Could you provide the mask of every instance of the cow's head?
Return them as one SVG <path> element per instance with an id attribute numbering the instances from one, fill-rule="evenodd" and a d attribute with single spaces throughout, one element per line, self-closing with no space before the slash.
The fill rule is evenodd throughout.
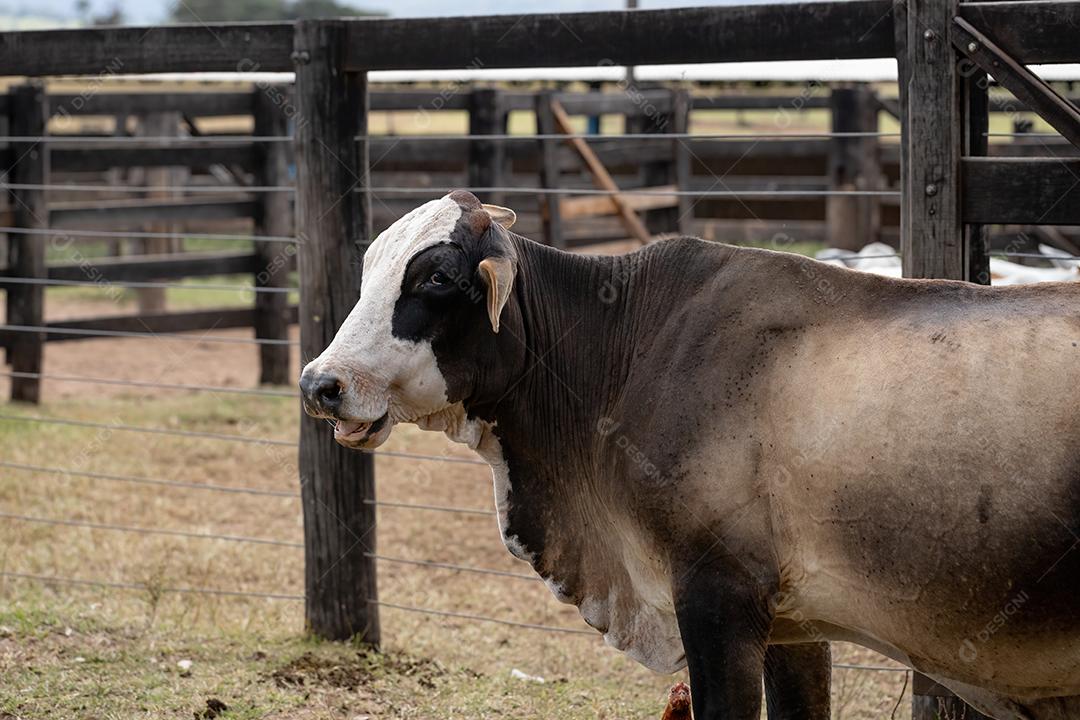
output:
<path id="1" fill-rule="evenodd" d="M 480 359 L 491 354 L 516 273 L 517 258 L 508 230 L 516 216 L 506 208 L 481 204 L 476 197 L 466 191 L 456 191 L 409 212 L 377 237 L 365 254 L 360 298 L 328 347 L 305 367 L 299 384 L 308 414 L 336 421 L 335 439 L 344 446 L 367 450 L 384 443 L 395 423 L 412 422 L 428 425 L 471 394 L 480 372 Z"/>

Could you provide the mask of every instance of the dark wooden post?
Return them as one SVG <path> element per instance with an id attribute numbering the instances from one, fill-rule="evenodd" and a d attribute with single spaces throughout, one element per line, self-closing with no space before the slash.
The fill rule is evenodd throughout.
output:
<path id="1" fill-rule="evenodd" d="M 299 113 L 295 136 L 297 167 L 297 220 L 299 244 L 301 350 L 304 361 L 316 357 L 329 343 L 359 296 L 363 255 L 371 238 L 371 216 L 368 194 L 368 143 L 354 139 L 367 133 L 367 74 L 344 71 L 347 42 L 345 21 L 300 20 L 295 30 L 296 94 Z M 348 450 L 336 444 L 327 423 L 301 416 L 299 462 L 304 520 L 306 617 L 311 633 L 332 639 L 355 637 L 375 645 L 380 639 L 375 563 L 367 554 L 375 552 L 374 473 L 371 455 Z"/>
<path id="2" fill-rule="evenodd" d="M 9 97 L 9 127 L 13 136 L 41 137 L 46 135 L 49 112 L 46 92 L 43 84 L 33 83 L 12 88 Z M 31 140 L 11 143 L 11 151 L 14 164 L 10 172 L 11 183 L 41 185 L 49 182 L 49 148 L 45 142 Z M 39 278 L 46 277 L 46 238 L 39 235 L 13 234 L 9 240 L 8 272 L 13 276 Z M 40 285 L 12 285 L 7 290 L 7 321 L 9 325 L 40 326 L 44 324 L 44 287 Z M 45 335 L 38 332 L 14 332 L 7 350 L 7 358 L 13 372 L 38 374 L 42 372 Z M 47 193 L 42 189 L 12 189 L 13 226 L 24 228 L 48 228 Z M 40 401 L 40 377 L 14 377 L 11 382 L 11 400 L 36 403 Z"/>
<path id="3" fill-rule="evenodd" d="M 830 142 L 829 165 L 830 189 L 843 191 L 876 190 L 881 186 L 881 174 L 877 137 L 848 135 L 832 138 Z M 880 234 L 880 203 L 875 196 L 829 196 L 826 200 L 827 241 L 830 246 L 853 250 L 858 250 L 868 243 L 878 241 Z M 878 102 L 868 86 L 861 84 L 853 86 L 840 86 L 832 89 L 830 100 L 833 133 L 872 133 L 878 130 Z"/>
<path id="4" fill-rule="evenodd" d="M 539 199 L 539 205 L 545 242 L 553 247 L 566 248 L 560 213 L 560 196 L 555 194 L 544 194 Z M 560 184 L 559 149 L 562 141 L 553 139 L 541 139 L 539 142 L 540 188 L 558 188 Z M 549 136 L 558 133 L 558 128 L 550 105 L 556 94 L 551 91 L 540 91 L 535 95 L 536 133 Z"/>
<path id="5" fill-rule="evenodd" d="M 257 258 L 255 284 L 257 288 L 287 288 L 289 274 L 296 251 L 294 245 L 272 242 L 254 242 L 254 253 Z M 254 299 L 254 329 L 257 338 L 283 340 L 288 338 L 288 296 L 284 293 L 257 293 Z M 288 236 L 293 233 L 290 194 L 286 192 L 265 192 L 258 195 L 255 220 L 255 234 L 269 236 Z M 287 88 L 278 88 L 272 93 L 263 88 L 256 88 L 253 98 L 254 131 L 255 136 L 280 137 L 288 135 L 288 119 L 275 98 L 288 97 Z M 288 144 L 284 142 L 262 142 L 255 145 L 258 161 L 256 185 L 273 186 L 288 186 Z M 290 349 L 287 345 L 265 344 L 260 346 L 260 384 L 284 385 L 292 382 L 289 365 Z"/>
<path id="6" fill-rule="evenodd" d="M 905 219 L 901 247 L 904 275 L 908 277 L 964 279 L 967 265 L 959 204 L 960 159 L 963 147 L 961 83 L 956 54 L 951 43 L 951 22 L 957 11 L 957 0 L 910 0 L 906 5 L 906 74 L 906 105 L 903 109 L 903 139 L 908 169 L 905 173 L 901 211 Z"/>
<path id="7" fill-rule="evenodd" d="M 654 162 L 643 163 L 640 172 L 641 182 L 644 187 L 655 187 L 677 183 L 680 151 L 685 154 L 687 150 L 686 140 L 671 140 L 670 155 Z M 630 124 L 637 126 L 639 132 L 662 134 L 680 132 L 677 128 L 675 106 L 677 91 L 672 90 L 667 98 L 668 106 L 650 116 L 642 113 L 637 116 L 637 121 Z M 646 210 L 642 213 L 645 226 L 653 234 L 680 232 L 680 207 L 676 206 Z M 655 110 L 655 106 L 647 104 L 644 109 L 650 111 Z"/>
<path id="8" fill-rule="evenodd" d="M 169 190 L 154 189 L 156 187 L 182 185 L 187 172 L 182 167 L 158 167 L 144 169 L 142 174 L 148 198 L 177 198 L 179 193 Z M 149 112 L 139 118 L 138 134 L 147 137 L 174 137 L 179 135 L 180 113 L 174 111 Z M 161 313 L 167 310 L 167 292 L 165 288 L 137 288 L 135 292 L 140 313 Z M 175 252 L 179 249 L 175 237 L 151 237 L 135 241 L 143 254 L 157 255 Z M 174 233 L 178 227 L 174 222 L 150 222 L 141 226 L 143 231 L 159 233 Z"/>
<path id="9" fill-rule="evenodd" d="M 691 190 L 693 156 L 689 140 L 677 139 L 673 142 L 675 155 L 674 182 L 677 190 L 685 192 Z M 685 90 L 672 90 L 671 133 L 676 134 L 689 134 L 691 105 L 690 93 Z M 682 235 L 694 234 L 694 198 L 689 195 L 679 195 L 677 199 L 677 208 L 678 214 L 674 228 Z"/>
<path id="10" fill-rule="evenodd" d="M 957 14 L 957 0 L 911 0 L 893 5 L 896 25 L 902 130 L 902 160 L 901 251 L 905 277 L 969 279 L 970 264 L 961 217 L 959 185 L 961 156 L 966 142 L 964 101 L 961 78 L 950 35 L 953 17 Z M 912 720 L 937 720 L 941 718 L 988 720 L 946 689 L 918 672 L 914 674 Z"/>
<path id="11" fill-rule="evenodd" d="M 470 140 L 468 160 L 468 183 L 471 188 L 502 186 L 502 171 L 504 167 L 506 155 L 505 151 L 506 143 L 500 140 L 475 140 Z M 474 136 L 504 134 L 507 128 L 505 111 L 502 106 L 502 95 L 499 90 L 492 88 L 476 88 L 471 91 L 469 102 L 469 135 Z M 478 196 L 484 203 L 505 204 L 505 198 L 501 192 L 478 192 Z"/>
<path id="12" fill-rule="evenodd" d="M 964 156 L 986 156 L 988 152 L 989 109 L 988 86 L 988 76 L 977 67 L 961 64 L 964 111 L 965 136 L 964 143 Z M 991 284 L 989 264 L 989 240 L 985 225 L 967 224 L 964 228 L 968 267 L 964 278 L 972 282 L 987 285 Z"/>

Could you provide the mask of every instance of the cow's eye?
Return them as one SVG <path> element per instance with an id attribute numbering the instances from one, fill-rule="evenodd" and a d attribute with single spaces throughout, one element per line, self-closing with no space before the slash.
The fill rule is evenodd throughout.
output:
<path id="1" fill-rule="evenodd" d="M 450 279 L 443 271 L 435 271 L 430 277 L 428 281 L 430 285 L 441 286 L 447 284 Z"/>

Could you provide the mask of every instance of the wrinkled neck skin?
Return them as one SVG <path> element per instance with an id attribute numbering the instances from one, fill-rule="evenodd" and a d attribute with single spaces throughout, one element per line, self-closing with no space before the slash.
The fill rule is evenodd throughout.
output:
<path id="1" fill-rule="evenodd" d="M 585 621 L 604 634 L 607 643 L 661 673 L 675 671 L 685 663 L 670 594 L 670 573 L 638 521 L 632 515 L 631 489 L 624 476 L 635 471 L 611 431 L 620 406 L 628 402 L 624 389 L 634 358 L 666 316 L 672 300 L 665 292 L 637 292 L 632 313 L 625 310 L 635 288 L 648 287 L 651 265 L 664 251 L 653 247 L 626 256 L 604 257 L 565 253 L 514 236 L 519 262 L 512 299 L 504 310 L 492 357 L 479 364 L 491 374 L 479 378 L 445 430 L 451 439 L 470 445 L 492 466 L 497 514 L 504 542 L 512 554 L 530 563 L 560 601 L 577 605 Z"/>

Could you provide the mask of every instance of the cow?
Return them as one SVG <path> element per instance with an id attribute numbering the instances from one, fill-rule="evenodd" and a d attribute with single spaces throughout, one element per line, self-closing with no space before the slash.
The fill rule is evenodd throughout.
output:
<path id="1" fill-rule="evenodd" d="M 572 603 L 609 644 L 659 673 L 689 667 L 696 720 L 759 718 L 762 674 L 770 667 L 805 691 L 796 701 L 821 704 L 821 643 L 835 639 L 859 643 L 920 671 L 998 720 L 1057 720 L 1080 717 L 1080 292 L 1075 284 L 991 288 L 953 281 L 895 279 L 835 267 L 796 255 L 682 238 L 654 243 L 627 255 L 601 257 L 562 252 L 510 232 L 514 214 L 460 190 L 414 209 L 376 237 L 364 257 L 361 297 L 329 346 L 303 370 L 300 385 L 308 414 L 333 420 L 338 443 L 367 452 L 381 445 L 399 422 L 435 430 L 475 450 L 492 468 L 499 529 L 509 552 L 530 563 L 560 601 Z"/>

